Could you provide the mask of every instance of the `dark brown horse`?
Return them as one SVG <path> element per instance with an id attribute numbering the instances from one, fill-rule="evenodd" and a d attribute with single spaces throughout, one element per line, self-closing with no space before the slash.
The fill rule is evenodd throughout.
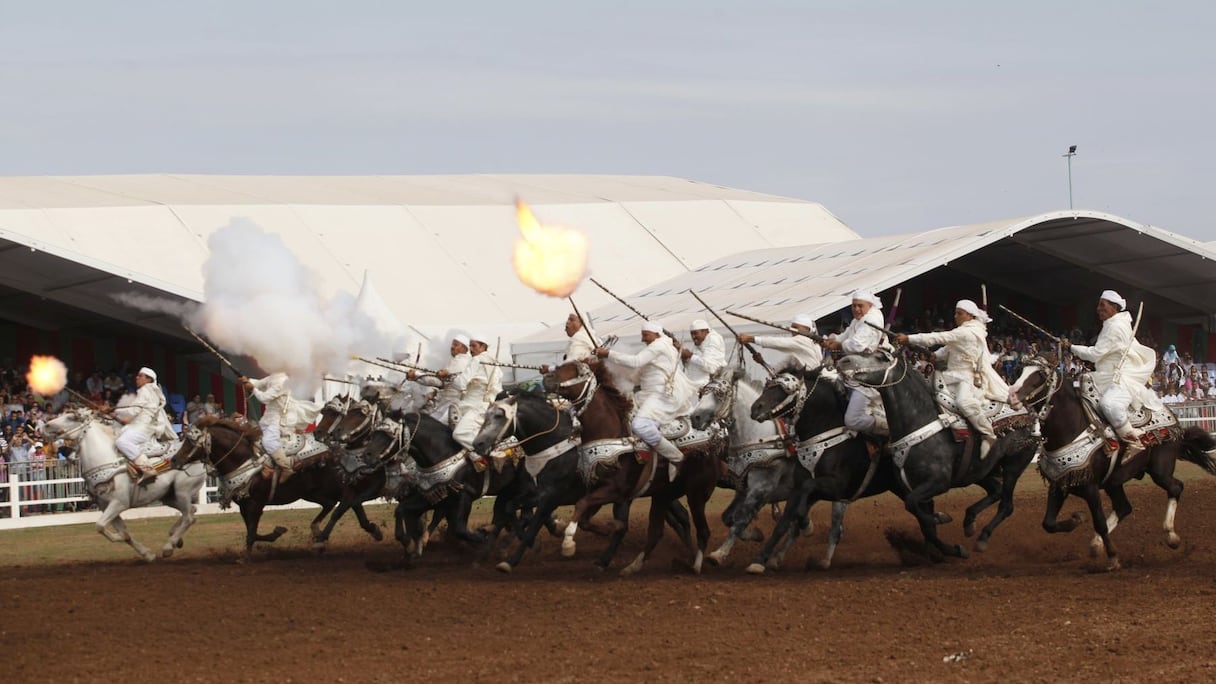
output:
<path id="1" fill-rule="evenodd" d="M 1095 556 L 1104 548 L 1110 571 L 1121 567 L 1117 552 L 1109 536 L 1119 522 L 1133 511 L 1123 485 L 1132 478 L 1141 478 L 1146 474 L 1167 493 L 1168 503 L 1163 526 L 1169 547 L 1177 549 L 1181 541 L 1174 529 L 1175 512 L 1184 484 L 1173 476 L 1178 459 L 1196 464 L 1209 473 L 1216 474 L 1216 461 L 1208 452 L 1216 447 L 1216 439 L 1198 426 L 1165 428 L 1164 441 L 1147 447 L 1127 460 L 1122 460 L 1123 444 L 1113 453 L 1108 452 L 1102 424 L 1091 425 L 1073 379 L 1064 377 L 1052 357 L 1037 357 L 1027 361 L 1022 375 L 1012 389 L 1020 400 L 1039 415 L 1045 440 L 1043 447 L 1045 454 L 1040 457 L 1040 470 L 1049 483 L 1047 503 L 1043 526 L 1049 533 L 1070 532 L 1085 520 L 1079 512 L 1062 521 L 1057 518 L 1068 495 L 1075 495 L 1087 501 L 1096 534 L 1091 543 L 1091 554 Z M 1074 443 L 1078 461 L 1087 458 L 1085 465 L 1058 471 L 1050 466 Z M 1108 517 L 1104 513 L 1099 491 L 1105 491 L 1111 500 L 1113 511 Z"/>
<path id="2" fill-rule="evenodd" d="M 625 450 L 598 468 L 586 495 L 576 504 L 563 546 L 571 543 L 579 521 L 600 505 L 612 504 L 615 527 L 607 548 L 594 564 L 602 570 L 608 567 L 628 529 L 630 509 L 633 499 L 644 496 L 651 498 L 646 547 L 622 572 L 627 575 L 639 571 L 645 559 L 654 550 L 662 536 L 669 509 L 681 497 L 686 498 L 697 535 L 697 550 L 691 565 L 695 573 L 700 571 L 710 532 L 704 508 L 718 481 L 721 445 L 689 452 L 673 481 L 668 479 L 667 468 L 657 465 L 658 455 Z M 601 364 L 574 361 L 563 364 L 544 376 L 545 388 L 571 400 L 581 415 L 583 449 L 595 442 L 609 443 L 630 438 L 629 418 L 630 402 L 608 384 L 608 377 Z"/>
<path id="3" fill-rule="evenodd" d="M 182 445 L 172 459 L 176 466 L 195 460 L 203 460 L 217 473 L 222 482 L 222 502 L 236 501 L 246 526 L 245 555 L 249 558 L 254 542 L 274 542 L 285 532 L 287 528 L 277 527 L 269 534 L 258 534 L 258 524 L 266 505 L 282 505 L 302 499 L 321 505 L 321 510 L 310 524 L 316 548 L 323 547 L 324 542 L 319 540 L 320 523 L 342 499 L 343 487 L 340 475 L 335 465 L 324 459 L 317 465 L 301 469 L 285 482 L 274 482 L 274 477 L 266 477 L 260 450 L 254 448 L 261 436 L 260 430 L 255 424 L 242 424 L 229 419 L 210 416 L 201 419 L 184 431 Z M 361 504 L 355 504 L 353 508 L 362 528 L 375 538 L 380 536 L 379 528 L 368 520 Z"/>

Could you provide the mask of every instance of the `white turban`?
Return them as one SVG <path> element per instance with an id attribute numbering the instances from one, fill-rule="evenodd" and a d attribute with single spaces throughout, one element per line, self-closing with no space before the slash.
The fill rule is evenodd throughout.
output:
<path id="1" fill-rule="evenodd" d="M 153 382 L 157 382 L 157 374 L 153 370 L 148 367 L 141 367 L 138 373 L 146 376 L 150 378 Z"/>
<path id="2" fill-rule="evenodd" d="M 691 323 L 690 327 L 690 331 L 708 330 L 709 326 L 705 320 L 701 319 L 696 319 Z"/>
<path id="3" fill-rule="evenodd" d="M 854 301 L 863 301 L 868 302 L 875 308 L 881 310 L 882 308 L 882 300 L 867 290 L 863 289 L 856 289 L 851 295 L 851 299 Z"/>
<path id="4" fill-rule="evenodd" d="M 809 314 L 798 314 L 793 317 L 791 321 L 791 325 L 799 325 L 807 327 L 812 331 L 816 330 L 815 320 Z"/>
<path id="5" fill-rule="evenodd" d="M 975 302 L 969 299 L 961 299 L 956 304 L 956 309 L 964 311 L 983 323 L 987 324 L 991 320 L 987 313 L 978 307 Z"/>
<path id="6" fill-rule="evenodd" d="M 480 333 L 475 333 L 468 338 L 472 341 L 476 341 L 481 343 L 484 345 L 488 346 L 488 342 L 486 341 L 486 337 L 481 335 Z"/>
<path id="7" fill-rule="evenodd" d="M 470 343 L 470 340 L 468 336 L 462 334 L 458 334 L 453 337 L 453 341 L 459 342 L 466 347 L 468 347 Z"/>
<path id="8" fill-rule="evenodd" d="M 662 335 L 663 331 L 662 325 L 649 321 L 647 321 L 642 324 L 641 328 L 642 332 L 648 332 Z"/>
<path id="9" fill-rule="evenodd" d="M 1121 311 L 1126 309 L 1126 301 L 1118 292 L 1111 290 L 1104 290 L 1100 296 L 1100 299 L 1106 300 L 1114 304 L 1118 305 Z"/>

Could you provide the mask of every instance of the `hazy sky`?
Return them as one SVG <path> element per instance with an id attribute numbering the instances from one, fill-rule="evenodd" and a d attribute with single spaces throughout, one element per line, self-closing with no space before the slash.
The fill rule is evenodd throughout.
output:
<path id="1" fill-rule="evenodd" d="M 1075 207 L 1111 212 L 1204 240 L 1216 240 L 1207 208 L 1216 156 L 1216 3 L 1202 2 L 776 2 L 772 1 L 456 2 L 209 1 L 197 3 L 0 0 L 0 175 L 149 173 L 392 174 L 504 172 L 666 174 L 821 202 L 864 236 L 1067 210 L 1066 147 L 1080 146 L 1072 167 Z"/>

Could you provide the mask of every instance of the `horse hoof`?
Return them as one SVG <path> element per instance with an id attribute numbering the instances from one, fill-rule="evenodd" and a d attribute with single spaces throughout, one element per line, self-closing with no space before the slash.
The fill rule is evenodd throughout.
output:
<path id="1" fill-rule="evenodd" d="M 981 539 L 976 542 L 974 549 L 978 552 L 984 552 L 988 549 L 989 541 L 985 539 Z"/>
<path id="2" fill-rule="evenodd" d="M 965 548 L 960 545 L 956 545 L 954 548 L 957 557 L 964 559 L 969 558 L 969 554 Z"/>
<path id="3" fill-rule="evenodd" d="M 826 558 L 818 560 L 809 559 L 806 565 L 806 570 L 810 570 L 817 569 L 823 571 L 829 570 L 831 565 L 831 560 Z"/>
<path id="4" fill-rule="evenodd" d="M 319 555 L 325 552 L 327 546 L 326 542 L 315 542 L 311 547 L 312 553 Z"/>
<path id="5" fill-rule="evenodd" d="M 747 566 L 746 571 L 749 574 L 756 575 L 760 575 L 764 574 L 766 570 L 765 565 L 758 563 L 753 563 Z"/>
<path id="6" fill-rule="evenodd" d="M 180 539 L 176 542 L 175 547 L 179 549 L 180 549 L 184 547 L 184 539 Z"/>
<path id="7" fill-rule="evenodd" d="M 383 535 L 379 527 L 380 526 L 374 526 L 370 534 L 374 541 L 379 542 L 383 540 Z"/>
<path id="8" fill-rule="evenodd" d="M 1176 549 L 1180 547 L 1181 543 L 1181 539 L 1176 533 L 1170 532 L 1167 539 L 1167 545 L 1172 549 Z"/>
<path id="9" fill-rule="evenodd" d="M 780 561 L 775 559 L 771 559 L 765 563 L 766 569 L 772 571 L 777 572 L 780 568 Z"/>
<path id="10" fill-rule="evenodd" d="M 174 547 L 167 547 L 162 550 L 161 557 L 164 558 L 170 558 L 174 551 Z"/>
<path id="11" fill-rule="evenodd" d="M 565 558 L 570 558 L 574 556 L 576 552 L 576 544 L 572 541 L 568 542 L 564 540 L 561 546 L 561 556 Z"/>
<path id="12" fill-rule="evenodd" d="M 142 558 L 145 562 L 150 563 L 154 562 L 156 558 L 156 554 L 150 551 L 142 554 Z"/>
<path id="13" fill-rule="evenodd" d="M 724 555 L 717 551 L 709 553 L 706 557 L 706 560 L 712 565 L 716 567 L 721 566 L 724 560 Z"/>
<path id="14" fill-rule="evenodd" d="M 969 538 L 973 536 L 975 532 L 975 525 L 974 521 L 969 523 L 965 523 L 963 529 L 965 537 Z"/>
<path id="15" fill-rule="evenodd" d="M 948 513 L 944 512 L 935 512 L 934 517 L 936 524 L 940 525 L 952 523 L 954 519 Z"/>
<path id="16" fill-rule="evenodd" d="M 1092 542 L 1089 547 L 1089 553 L 1091 558 L 1098 558 L 1105 547 L 1099 538 Z"/>
<path id="17" fill-rule="evenodd" d="M 508 574 L 512 574 L 513 568 L 511 564 L 505 561 L 499 563 L 495 566 L 497 570 L 503 573 Z"/>
<path id="18" fill-rule="evenodd" d="M 704 556 L 703 552 L 698 551 L 693 562 L 692 566 L 692 570 L 694 574 L 700 575 L 702 571 L 703 562 Z"/>
<path id="19" fill-rule="evenodd" d="M 1117 571 L 1121 569 L 1121 563 L 1117 557 L 1111 559 L 1106 567 L 1106 571 L 1110 572 Z"/>

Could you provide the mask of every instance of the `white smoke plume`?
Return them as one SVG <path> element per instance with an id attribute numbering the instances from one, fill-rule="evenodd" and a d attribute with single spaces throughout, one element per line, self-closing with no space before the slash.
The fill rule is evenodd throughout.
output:
<path id="1" fill-rule="evenodd" d="M 189 323 L 222 350 L 252 357 L 265 371 L 288 373 L 292 390 L 298 396 L 311 396 L 318 388 L 324 375 L 344 376 L 353 354 L 387 357 L 404 342 L 386 337 L 370 318 L 355 309 L 355 297 L 345 292 L 326 302 L 313 285 L 320 278 L 302 265 L 277 234 L 268 233 L 247 219 L 237 219 L 214 233 L 209 240 L 210 255 L 204 267 L 204 304 L 189 317 Z"/>
<path id="2" fill-rule="evenodd" d="M 185 320 L 192 316 L 198 310 L 198 305 L 190 302 L 183 302 L 171 299 L 134 293 L 120 293 L 112 296 L 115 300 L 125 305 L 145 312 L 169 314 Z"/>

